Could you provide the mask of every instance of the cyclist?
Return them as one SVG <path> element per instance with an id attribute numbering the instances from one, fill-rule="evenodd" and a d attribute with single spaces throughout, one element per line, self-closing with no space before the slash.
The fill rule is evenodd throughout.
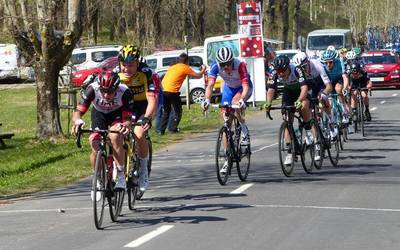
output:
<path id="1" fill-rule="evenodd" d="M 357 62 L 353 62 L 350 67 L 351 69 L 350 79 L 351 83 L 351 90 L 353 90 L 359 87 L 362 88 L 367 88 L 370 90 L 372 87 L 372 83 L 366 72 L 363 71 L 361 65 Z M 364 101 L 365 109 L 365 116 L 367 121 L 371 121 L 371 116 L 369 110 L 369 100 L 367 91 L 362 91 L 361 93 Z M 356 95 L 355 91 L 352 91 L 351 100 L 351 104 L 353 116 L 356 112 L 356 108 L 357 102 Z"/>
<path id="2" fill-rule="evenodd" d="M 344 65 L 343 61 L 336 57 L 336 52 L 331 51 L 327 50 L 323 52 L 321 58 L 321 62 L 324 63 L 324 67 L 328 76 L 332 83 L 334 89 L 338 96 L 341 101 L 341 105 L 343 106 L 343 123 L 348 124 L 349 121 L 348 116 L 349 112 L 349 108 L 347 105 L 345 96 L 348 93 L 349 81 L 348 75 L 346 73 L 346 69 Z"/>
<path id="3" fill-rule="evenodd" d="M 125 151 L 123 147 L 123 140 L 125 135 L 129 133 L 131 122 L 133 104 L 132 93 L 125 85 L 121 84 L 117 73 L 110 71 L 104 71 L 87 87 L 75 112 L 73 112 L 71 133 L 75 135 L 79 127 L 85 124 L 82 117 L 87 111 L 92 103 L 93 105 L 91 116 L 92 122 L 91 126 L 93 130 L 97 129 L 102 130 L 110 129 L 121 133 L 110 133 L 109 136 L 112 146 L 116 173 L 115 188 L 125 189 L 126 187 L 124 172 L 125 160 Z M 101 138 L 99 133 L 93 132 L 89 138 L 92 150 L 90 157 L 92 168 L 95 164 L 96 151 L 98 151 Z"/>
<path id="4" fill-rule="evenodd" d="M 241 138 L 241 145 L 247 145 L 250 143 L 249 132 L 244 120 L 244 111 L 246 107 L 246 102 L 252 94 L 253 85 L 251 81 L 250 76 L 247 71 L 247 67 L 245 63 L 234 57 L 232 50 L 227 47 L 222 47 L 217 51 L 216 58 L 216 62 L 212 64 L 208 75 L 208 83 L 205 94 L 205 99 L 201 105 L 203 110 L 207 110 L 209 106 L 213 88 L 218 74 L 224 81 L 221 103 L 223 105 L 237 104 L 239 108 L 235 110 L 235 115 L 238 119 L 240 124 L 242 133 Z M 225 110 L 222 110 L 222 117 L 225 118 Z M 223 167 L 221 172 L 226 171 L 226 167 Z M 227 161 L 225 165 L 227 166 Z"/>
<path id="5" fill-rule="evenodd" d="M 121 82 L 128 86 L 132 90 L 134 103 L 133 115 L 136 120 L 142 122 L 142 126 L 135 126 L 134 132 L 138 147 L 138 156 L 140 164 L 139 177 L 139 189 L 143 192 L 147 189 L 149 182 L 148 172 L 149 148 L 148 142 L 146 135 L 151 126 L 151 119 L 155 116 L 157 109 L 157 99 L 159 88 L 159 81 L 154 82 L 152 78 L 157 79 L 153 74 L 150 68 L 145 64 L 140 61 L 140 50 L 137 46 L 131 45 L 125 45 L 121 50 L 118 56 Z"/>
<path id="6" fill-rule="evenodd" d="M 319 60 L 315 59 L 309 59 L 306 53 L 300 52 L 293 57 L 293 61 L 294 65 L 301 68 L 304 74 L 308 87 L 308 88 L 312 90 L 312 98 L 318 98 L 321 103 L 322 103 L 322 107 L 327 114 L 330 115 L 330 123 L 333 123 L 333 119 L 331 115 L 330 109 L 330 105 L 328 100 L 328 96 L 332 91 L 333 88 L 330 80 L 326 73 L 322 64 Z M 319 148 L 316 148 L 315 160 L 320 161 L 320 155 Z M 333 129 L 332 125 L 331 136 L 335 138 L 337 132 Z M 316 132 L 314 131 L 314 137 Z"/>
<path id="7" fill-rule="evenodd" d="M 308 88 L 304 74 L 300 67 L 298 67 L 291 63 L 289 58 L 285 55 L 281 55 L 276 57 L 273 64 L 274 66 L 274 72 L 272 76 L 268 81 L 267 101 L 264 107 L 268 113 L 276 90 L 278 82 L 284 85 L 282 96 L 282 106 L 296 106 L 304 120 L 304 126 L 306 130 L 306 144 L 311 145 L 313 141 L 313 136 L 311 130 L 311 113 L 309 107 L 308 92 Z M 285 159 L 284 165 L 290 165 L 292 162 L 292 154 L 288 154 Z M 286 140 L 286 144 L 290 144 L 291 143 Z"/>

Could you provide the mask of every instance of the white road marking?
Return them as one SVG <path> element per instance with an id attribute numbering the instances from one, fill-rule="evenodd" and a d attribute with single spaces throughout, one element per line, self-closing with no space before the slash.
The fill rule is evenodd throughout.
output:
<path id="1" fill-rule="evenodd" d="M 383 104 L 387 101 L 384 100 L 379 103 L 382 104 Z"/>
<path id="2" fill-rule="evenodd" d="M 236 189 L 229 193 L 232 194 L 239 194 L 243 192 L 249 188 L 253 185 L 255 184 L 252 183 L 248 183 L 250 184 L 245 184 Z"/>
<path id="3" fill-rule="evenodd" d="M 39 212 L 59 212 L 60 209 L 64 211 L 64 212 L 72 210 L 89 210 L 94 208 L 56 208 L 54 209 L 36 209 L 18 210 L 0 210 L 0 214 L 3 213 L 22 213 Z"/>
<path id="4" fill-rule="evenodd" d="M 366 211 L 385 212 L 400 212 L 400 209 L 395 209 L 377 208 L 373 208 L 353 207 L 340 207 L 320 206 L 313 206 L 293 205 L 252 205 L 255 207 L 275 208 L 296 208 L 313 209 L 317 209 L 336 210 L 349 210 Z"/>
<path id="5" fill-rule="evenodd" d="M 392 95 L 394 97 L 398 95 L 399 94 L 395 93 Z"/>
<path id="6" fill-rule="evenodd" d="M 275 144 L 268 145 L 260 148 L 260 149 L 253 151 L 253 153 L 259 152 L 267 148 L 277 145 L 279 143 L 273 143 Z"/>
<path id="7" fill-rule="evenodd" d="M 143 244 L 161 234 L 169 230 L 175 226 L 173 225 L 163 225 L 155 230 L 146 234 L 135 240 L 125 245 L 124 247 L 131 248 L 135 248 Z"/>
<path id="8" fill-rule="evenodd" d="M 374 111 L 378 108 L 377 107 L 373 107 L 369 110 Z"/>

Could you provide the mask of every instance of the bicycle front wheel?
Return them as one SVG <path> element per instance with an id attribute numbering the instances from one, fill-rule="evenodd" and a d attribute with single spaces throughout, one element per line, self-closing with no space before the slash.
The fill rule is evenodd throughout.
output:
<path id="1" fill-rule="evenodd" d="M 102 229 L 101 225 L 103 221 L 106 195 L 105 196 L 106 184 L 106 166 L 105 159 L 101 151 L 98 151 L 96 157 L 95 168 L 92 180 L 92 194 L 93 210 L 95 226 L 98 229 Z"/>
<path id="2" fill-rule="evenodd" d="M 240 158 L 240 160 L 237 164 L 237 170 L 239 178 L 242 181 L 246 181 L 249 172 L 251 153 L 251 149 L 250 144 L 248 145 L 242 146 L 241 144 L 239 147 L 239 152 L 237 152 Z"/>
<path id="3" fill-rule="evenodd" d="M 324 136 L 322 132 L 319 124 L 315 126 L 317 132 L 316 133 L 315 145 L 314 160 L 314 164 L 315 168 L 319 170 L 320 169 L 322 168 L 323 160 L 324 160 L 325 152 Z"/>
<path id="4" fill-rule="evenodd" d="M 365 130 L 364 125 L 365 119 L 364 121 L 365 116 L 364 111 L 364 105 L 362 101 L 359 104 L 360 108 L 359 108 L 361 115 L 360 114 L 361 119 L 360 122 L 360 126 L 361 132 L 363 137 L 365 137 Z"/>
<path id="5" fill-rule="evenodd" d="M 313 170 L 314 163 L 315 149 L 315 143 L 313 142 L 312 144 L 308 145 L 307 146 L 306 139 L 306 133 L 304 127 L 302 133 L 302 138 L 301 143 L 302 141 L 301 150 L 301 160 L 304 171 L 309 174 L 312 174 Z"/>
<path id="6" fill-rule="evenodd" d="M 289 128 L 287 122 L 286 121 L 281 124 L 281 126 L 279 132 L 279 136 L 278 140 L 279 146 L 279 156 L 280 160 L 281 168 L 283 172 L 286 177 L 290 177 L 292 174 L 294 168 L 295 152 L 294 141 L 294 137 L 292 132 Z M 289 134 L 290 138 L 290 143 L 286 143 L 285 140 L 285 132 L 286 130 Z M 288 161 L 287 164 L 285 164 L 285 161 Z M 290 158 L 291 160 L 289 164 L 289 162 Z"/>
<path id="7" fill-rule="evenodd" d="M 229 140 L 228 130 L 226 127 L 222 127 L 219 132 L 217 141 L 216 150 L 216 166 L 217 178 L 219 182 L 221 185 L 225 185 L 228 179 L 229 173 L 233 163 L 232 162 L 232 154 L 230 145 Z"/>

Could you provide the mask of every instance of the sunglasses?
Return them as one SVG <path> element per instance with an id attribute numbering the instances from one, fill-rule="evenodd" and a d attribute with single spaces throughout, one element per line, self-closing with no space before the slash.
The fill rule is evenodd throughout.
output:
<path id="1" fill-rule="evenodd" d="M 228 66 L 232 65 L 231 64 L 231 62 L 226 62 L 224 63 L 219 63 L 220 67 L 223 67 L 221 68 Z"/>
<path id="2" fill-rule="evenodd" d="M 115 93 L 116 89 L 112 88 L 100 88 L 100 92 L 104 94 L 111 94 Z"/>
<path id="3" fill-rule="evenodd" d="M 333 64 L 333 62 L 335 61 L 331 60 L 329 61 L 327 61 L 323 62 L 327 65 L 329 64 Z"/>
<path id="4" fill-rule="evenodd" d="M 357 74 L 361 72 L 358 70 L 352 70 L 352 71 L 353 74 Z"/>

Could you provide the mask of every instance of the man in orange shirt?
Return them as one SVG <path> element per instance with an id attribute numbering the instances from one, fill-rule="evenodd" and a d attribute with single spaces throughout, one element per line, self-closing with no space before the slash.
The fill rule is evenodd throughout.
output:
<path id="1" fill-rule="evenodd" d="M 164 134 L 167 127 L 168 122 L 171 111 L 172 108 L 175 114 L 175 118 L 172 122 L 171 127 L 171 132 L 178 132 L 178 126 L 181 119 L 182 113 L 182 108 L 180 96 L 180 92 L 179 91 L 181 87 L 183 82 L 187 76 L 191 76 L 195 78 L 201 78 L 204 73 L 206 69 L 204 65 L 202 65 L 200 72 L 196 72 L 188 65 L 189 59 L 188 55 L 186 53 L 182 53 L 178 58 L 178 62 L 170 66 L 164 77 L 162 81 L 163 92 L 164 106 L 164 112 L 161 119 L 161 134 Z"/>

